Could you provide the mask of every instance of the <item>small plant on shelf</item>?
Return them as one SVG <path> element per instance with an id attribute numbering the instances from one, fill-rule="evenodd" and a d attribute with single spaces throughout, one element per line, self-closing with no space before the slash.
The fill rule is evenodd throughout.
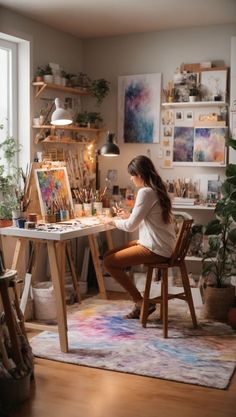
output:
<path id="1" fill-rule="evenodd" d="M 43 81 L 43 79 L 45 72 L 43 67 L 38 66 L 35 73 L 35 81 L 38 82 Z"/>

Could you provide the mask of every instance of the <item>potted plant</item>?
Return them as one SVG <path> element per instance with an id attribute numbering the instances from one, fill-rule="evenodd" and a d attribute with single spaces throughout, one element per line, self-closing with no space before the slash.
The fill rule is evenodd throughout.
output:
<path id="1" fill-rule="evenodd" d="M 21 146 L 17 142 L 15 138 L 7 136 L 5 140 L 0 144 L 0 148 L 6 163 L 5 165 L 0 165 L 0 219 L 5 221 L 5 224 L 7 220 L 7 225 L 11 224 L 12 216 L 12 212 L 15 210 L 25 210 L 27 205 L 25 190 L 25 186 L 26 180 L 25 176 L 21 168 L 17 168 L 15 159 L 17 155 L 21 150 Z M 21 182 L 22 180 L 24 184 L 22 189 Z M 1 222 L 1 227 L 3 227 L 3 222 Z M 3 128 L 2 124 L 0 128 Z"/>
<path id="2" fill-rule="evenodd" d="M 92 96 L 96 98 L 97 104 L 99 106 L 100 106 L 104 99 L 108 94 L 110 90 L 110 82 L 104 79 L 104 78 L 100 78 L 102 79 L 93 80 L 90 85 L 89 87 L 89 91 Z"/>
<path id="3" fill-rule="evenodd" d="M 83 72 L 79 72 L 79 73 L 76 79 L 76 83 L 81 90 L 87 91 L 89 88 L 91 81 L 87 74 Z"/>
<path id="4" fill-rule="evenodd" d="M 44 82 L 47 83 L 53 83 L 54 80 L 53 75 L 52 69 L 48 63 L 46 66 L 45 64 L 44 71 Z"/>
<path id="5" fill-rule="evenodd" d="M 35 81 L 38 82 L 42 82 L 44 80 L 44 76 L 45 72 L 43 67 L 38 66 L 36 71 L 35 74 Z"/>
<path id="6" fill-rule="evenodd" d="M 189 101 L 192 102 L 196 101 L 199 93 L 199 90 L 197 86 L 193 86 L 189 88 Z"/>
<path id="7" fill-rule="evenodd" d="M 90 122 L 89 113 L 86 111 L 78 113 L 75 121 L 80 127 L 88 127 L 88 123 Z"/>
<path id="8" fill-rule="evenodd" d="M 88 113 L 89 121 L 89 127 L 94 128 L 98 128 L 100 123 L 102 123 L 103 119 L 100 113 L 98 112 L 90 112 Z"/>
<path id="9" fill-rule="evenodd" d="M 203 268 L 204 306 L 205 317 L 223 320 L 227 319 L 227 315 L 235 297 L 235 287 L 231 285 L 231 276 L 236 274 L 236 164 L 230 163 L 226 168 L 226 177 L 221 186 L 221 192 L 222 198 L 216 203 L 215 212 L 216 219 L 209 222 L 205 227 L 204 234 L 208 236 L 208 248 L 205 252 L 203 258 Z M 226 145 L 231 147 L 236 150 L 236 140 L 230 138 L 226 138 Z"/>

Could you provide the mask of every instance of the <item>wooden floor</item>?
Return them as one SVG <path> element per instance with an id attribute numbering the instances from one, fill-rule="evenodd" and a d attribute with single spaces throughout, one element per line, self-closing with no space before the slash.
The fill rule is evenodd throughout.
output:
<path id="1" fill-rule="evenodd" d="M 35 379 L 31 388 L 32 394 L 30 400 L 18 407 L 9 417 L 200 417 L 236 417 L 236 373 L 234 376 L 228 389 L 221 390 L 168 381 L 164 380 L 109 371 L 45 360 L 35 358 Z"/>

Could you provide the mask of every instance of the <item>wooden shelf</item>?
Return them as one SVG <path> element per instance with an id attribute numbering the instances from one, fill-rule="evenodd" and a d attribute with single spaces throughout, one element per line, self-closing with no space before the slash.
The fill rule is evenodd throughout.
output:
<path id="1" fill-rule="evenodd" d="M 79 131 L 84 132 L 89 132 L 98 133 L 102 131 L 102 129 L 92 128 L 79 127 L 74 125 L 58 126 L 49 125 L 45 125 L 35 126 L 35 125 L 31 127 L 35 129 L 45 129 L 54 130 L 58 129 L 65 130 Z"/>
<path id="2" fill-rule="evenodd" d="M 215 210 L 215 206 L 198 205 L 177 205 L 173 204 L 173 208 L 176 209 L 180 209 L 197 210 L 213 210 L 211 211 Z"/>
<path id="3" fill-rule="evenodd" d="M 81 95 L 88 96 L 89 94 L 89 92 L 85 90 L 82 90 L 78 88 L 64 86 L 57 84 L 49 84 L 42 81 L 43 82 L 33 82 L 32 85 L 36 88 L 36 92 L 35 97 L 36 98 L 46 89 L 48 89 L 60 91 L 68 93 L 77 95 Z"/>
<path id="4" fill-rule="evenodd" d="M 214 107 L 212 106 L 218 107 L 227 106 L 228 104 L 224 101 L 196 101 L 194 102 L 168 102 L 162 103 L 162 106 L 165 107 L 175 108 L 182 107 L 182 108 L 187 107 L 185 108 L 194 107 Z"/>

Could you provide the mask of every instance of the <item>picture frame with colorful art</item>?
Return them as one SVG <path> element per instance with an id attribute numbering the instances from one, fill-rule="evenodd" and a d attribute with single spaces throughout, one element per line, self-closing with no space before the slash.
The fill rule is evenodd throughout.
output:
<path id="1" fill-rule="evenodd" d="M 129 143 L 158 143 L 160 140 L 160 111 L 161 89 L 161 74 L 156 73 L 154 74 L 146 74 L 123 76 L 118 77 L 118 142 Z"/>
<path id="2" fill-rule="evenodd" d="M 43 218 L 49 214 L 54 214 L 61 211 L 67 211 L 69 215 L 69 218 L 74 218 L 74 210 L 73 203 L 69 181 L 66 167 L 61 167 L 57 168 L 45 169 L 43 168 L 39 169 L 35 169 L 35 180 L 37 188 L 41 212 Z"/>
<path id="3" fill-rule="evenodd" d="M 175 126 L 174 130 L 173 145 L 173 164 L 185 166 L 185 165 L 206 166 L 220 166 L 224 167 L 226 164 L 226 154 L 225 139 L 227 128 L 225 127 L 199 127 Z"/>

